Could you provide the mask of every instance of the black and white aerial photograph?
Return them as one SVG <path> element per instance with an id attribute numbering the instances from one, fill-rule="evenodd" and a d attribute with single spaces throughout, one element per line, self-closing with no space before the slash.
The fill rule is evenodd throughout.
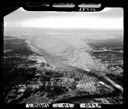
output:
<path id="1" fill-rule="evenodd" d="M 2 94 L 4 103 L 10 104 L 35 103 L 46 103 L 50 104 L 57 103 L 72 103 L 76 104 L 85 103 L 91 103 L 95 102 L 101 104 L 123 104 L 123 77 L 124 73 L 123 68 L 123 14 L 123 8 L 114 7 L 116 8 L 108 7 L 104 8 L 102 11 L 92 12 L 68 12 L 64 11 L 60 12 L 56 11 L 28 11 L 21 7 L 16 10 L 4 16 L 4 28 L 3 45 L 4 55 L 3 57 L 4 61 L 3 65 L 4 71 L 2 78 L 4 88 Z"/>

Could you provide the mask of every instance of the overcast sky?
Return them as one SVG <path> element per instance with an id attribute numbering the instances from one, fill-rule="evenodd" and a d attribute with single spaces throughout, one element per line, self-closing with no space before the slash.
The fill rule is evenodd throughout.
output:
<path id="1" fill-rule="evenodd" d="M 96 29 L 123 29 L 123 9 L 121 8 L 117 8 L 111 9 L 113 8 L 107 8 L 100 12 L 92 12 L 88 13 L 80 12 L 74 13 L 76 12 L 40 12 L 30 11 L 26 11 L 22 8 L 20 8 L 14 12 L 10 13 L 9 15 L 5 16 L 4 21 L 4 26 L 7 27 L 24 27 L 29 28 L 27 27 L 40 28 L 55 28 L 60 29 L 67 28 L 71 28 Z"/>
<path id="2" fill-rule="evenodd" d="M 29 34 L 37 36 L 42 35 L 55 37 L 62 38 L 66 38 L 70 36 L 70 38 L 87 38 L 85 37 L 93 38 L 97 39 L 114 38 L 118 36 L 123 36 L 123 8 L 106 8 L 103 10 L 99 12 L 67 12 L 39 11 L 26 11 L 22 8 L 19 8 L 19 9 L 11 13 L 4 17 L 4 36 L 9 35 L 21 36 L 26 34 L 27 35 Z"/>

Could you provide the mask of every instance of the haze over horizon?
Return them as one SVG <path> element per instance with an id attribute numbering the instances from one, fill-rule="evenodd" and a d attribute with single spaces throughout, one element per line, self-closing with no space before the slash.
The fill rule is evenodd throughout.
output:
<path id="1" fill-rule="evenodd" d="M 98 38 L 99 34 L 99 33 L 103 33 L 102 35 L 107 33 L 108 34 L 116 34 L 123 35 L 123 9 L 121 8 L 106 8 L 103 10 L 99 12 L 88 12 L 90 13 L 82 12 L 59 12 L 53 11 L 55 12 L 49 11 L 51 12 L 46 11 L 42 12 L 31 11 L 27 11 L 22 8 L 20 8 L 15 11 L 11 13 L 4 17 L 4 34 L 16 34 L 16 32 L 20 32 L 17 34 L 28 33 L 36 33 L 45 34 L 45 33 L 53 37 L 56 37 L 57 33 L 59 35 L 65 36 L 65 34 L 68 35 L 74 35 L 74 38 L 76 35 L 74 34 L 78 33 L 79 36 L 85 36 L 85 38 L 87 34 L 98 33 L 97 37 L 95 34 L 95 38 Z M 105 38 L 114 37 L 109 35 L 107 37 L 105 36 L 102 37 Z"/>
<path id="2" fill-rule="evenodd" d="M 40 49 L 40 51 L 43 51 L 42 54 L 46 54 L 45 56 L 49 62 L 50 64 L 54 65 L 57 63 L 61 63 L 61 62 L 84 69 L 90 68 L 96 64 L 90 55 L 87 51 L 92 49 L 83 39 L 89 38 L 94 39 L 109 39 L 113 38 L 123 37 L 123 9 L 121 8 L 106 8 L 102 11 L 93 13 L 93 12 L 88 13 L 80 12 L 44 12 L 26 11 L 22 9 L 24 8 L 19 8 L 19 9 L 8 15 L 4 17 L 4 36 L 11 35 L 11 36 L 27 38 L 28 36 L 32 36 L 29 40 L 31 43 L 32 41 L 31 46 L 36 47 L 36 49 Z M 32 51 L 36 52 L 33 48 Z"/>

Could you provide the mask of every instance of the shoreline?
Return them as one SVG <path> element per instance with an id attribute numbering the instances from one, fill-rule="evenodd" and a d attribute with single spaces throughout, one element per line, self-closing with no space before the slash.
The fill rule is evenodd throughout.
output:
<path id="1" fill-rule="evenodd" d="M 59 70 L 57 71 L 61 70 L 60 71 L 66 69 L 71 68 L 73 67 L 69 65 L 67 65 L 59 60 L 57 57 L 51 55 L 46 52 L 45 51 L 45 50 L 39 48 L 34 45 L 34 42 L 32 45 L 33 37 L 29 38 L 31 39 L 26 40 L 26 44 L 27 43 L 29 48 L 35 53 L 39 54 L 40 56 L 44 56 L 43 57 L 46 61 L 46 62 L 52 66 L 54 66 L 56 70 Z"/>

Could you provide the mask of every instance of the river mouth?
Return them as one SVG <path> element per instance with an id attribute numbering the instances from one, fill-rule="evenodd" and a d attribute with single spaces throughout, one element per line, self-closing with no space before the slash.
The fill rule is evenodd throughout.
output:
<path id="1" fill-rule="evenodd" d="M 121 88 L 116 82 L 115 84 L 115 80 L 113 81 L 109 79 L 103 75 L 99 75 L 99 74 L 104 72 L 93 72 L 86 69 L 79 68 L 78 69 L 80 63 L 75 65 L 78 66 L 78 67 L 74 67 L 70 65 L 64 63 L 61 58 L 58 58 L 58 56 L 52 55 L 44 50 L 36 46 L 33 46 L 34 43 L 30 42 L 33 43 L 30 45 L 29 41 L 25 41 L 21 39 L 14 39 L 10 40 L 6 40 L 6 44 L 9 44 L 9 42 L 12 42 L 12 46 L 8 45 L 9 49 L 13 49 L 10 51 L 5 52 L 5 53 L 8 57 L 7 53 L 12 55 L 12 58 L 9 54 L 9 57 L 6 58 L 7 65 L 6 66 L 8 69 L 8 60 L 11 64 L 11 62 L 20 62 L 19 64 L 15 63 L 19 67 L 12 70 L 11 69 L 11 73 L 17 74 L 17 71 L 24 70 L 24 72 L 19 72 L 19 77 L 20 76 L 25 77 L 27 77 L 22 74 L 25 74 L 29 76 L 31 75 L 33 79 L 29 80 L 28 86 L 26 86 L 26 82 L 23 83 L 22 86 L 26 87 L 25 93 L 22 94 L 24 94 L 21 98 L 17 99 L 13 99 L 11 103 L 27 102 L 23 100 L 26 99 L 29 101 L 29 96 L 31 100 L 31 98 L 35 98 L 35 96 L 38 96 L 40 100 L 37 102 L 43 102 L 47 103 L 66 102 L 72 103 L 89 102 L 96 99 L 104 99 L 109 102 L 110 102 L 111 104 L 111 99 L 113 100 L 112 102 L 115 103 L 117 102 L 113 99 L 117 100 L 120 95 L 122 95 Z M 32 87 L 37 86 L 35 85 L 40 86 L 40 87 L 31 92 L 27 95 L 26 94 L 30 86 Z M 9 94 L 6 95 L 10 98 L 8 98 L 7 102 L 10 101 L 11 97 L 13 96 L 9 95 L 16 92 L 11 92 L 16 89 L 9 89 Z M 82 52 L 81 51 L 78 53 L 83 53 L 82 55 L 78 54 L 77 53 L 75 62 L 80 62 L 76 60 L 79 60 L 80 56 L 85 57 L 83 55 L 87 55 Z M 46 65 L 50 63 L 52 67 L 53 65 L 54 66 L 58 68 L 58 70 L 52 69 L 50 69 L 51 67 Z M 19 86 L 20 84 L 16 85 L 18 86 L 12 86 L 15 88 L 19 87 L 18 91 L 19 90 L 21 90 Z M 33 68 L 31 68 L 32 62 L 31 64 L 32 60 L 30 59 L 34 59 L 33 66 Z M 15 55 L 17 56 L 15 57 L 14 53 L 19 53 L 19 56 Z M 29 73 L 34 70 L 36 70 L 32 73 L 34 73 L 34 75 Z M 48 101 L 44 101 L 45 97 L 47 97 Z M 29 65 L 26 69 L 26 62 Z M 36 102 L 36 100 L 33 100 L 32 103 Z M 43 61 L 44 57 L 47 61 Z M 20 51 L 26 51 L 24 52 L 18 52 Z M 30 52 L 32 50 L 35 52 Z M 23 55 L 22 53 L 27 53 Z M 14 61 L 9 61 L 10 59 Z M 41 59 L 42 61 L 44 63 L 41 63 Z M 16 45 L 19 44 L 19 46 Z M 31 69 L 30 71 L 28 70 Z M 37 80 L 39 81 L 34 81 Z M 117 98 L 112 98 L 115 97 Z"/>
<path id="2" fill-rule="evenodd" d="M 50 65 L 55 67 L 57 71 L 58 70 L 61 70 L 69 67 L 69 65 L 66 65 L 64 62 L 68 60 L 63 56 L 64 57 L 60 56 L 56 56 L 56 54 L 54 54 L 48 53 L 50 52 L 45 49 L 47 48 L 43 49 L 44 48 L 40 47 L 37 45 L 38 41 L 36 43 L 36 41 L 34 38 L 30 40 L 30 45 L 35 48 L 31 50 L 35 51 L 33 52 L 37 52 L 34 50 L 38 50 L 38 54 L 42 55 L 44 57 L 48 64 L 50 64 Z"/>
<path id="3" fill-rule="evenodd" d="M 56 36 L 52 36 L 48 35 L 49 36 L 44 36 L 32 37 L 30 40 L 30 44 L 39 51 L 39 54 L 43 56 L 51 66 L 55 66 L 58 69 L 67 69 L 71 67 L 76 67 L 81 68 L 87 70 L 89 70 L 89 67 L 90 69 L 93 64 L 94 66 L 94 62 L 89 52 L 93 49 L 87 45 L 85 41 L 82 41 L 82 39 L 77 37 L 73 39 L 69 37 L 69 39 L 67 36 L 62 38 L 56 38 Z M 31 49 L 35 52 L 38 52 L 34 50 L 36 49 Z"/>
<path id="4" fill-rule="evenodd" d="M 74 67 L 82 69 L 88 72 L 89 68 L 93 67 L 95 65 L 93 64 L 98 64 L 100 63 L 94 63 L 93 59 L 92 59 L 90 54 L 86 50 L 85 44 L 84 46 L 83 44 L 83 49 L 79 43 L 78 46 L 80 45 L 80 48 L 75 46 L 68 42 L 61 44 L 63 43 L 61 41 L 58 43 L 59 40 L 57 38 L 55 41 L 50 39 L 51 40 L 49 44 L 45 44 L 48 43 L 48 40 L 43 39 L 39 37 L 39 40 L 38 38 L 34 39 L 35 38 L 31 39 L 32 45 L 33 46 L 39 50 L 41 55 L 43 55 L 43 56 L 51 66 L 55 66 L 56 70 L 59 71 L 68 71 Z M 107 80 L 108 78 L 103 74 L 100 78 L 99 75 L 94 74 L 90 72 L 90 74 L 88 73 L 90 75 L 104 82 L 105 82 L 105 84 L 109 85 L 114 88 L 114 91 L 103 94 L 85 95 L 70 97 L 57 100 L 53 101 L 56 103 L 64 102 L 75 103 L 86 102 L 86 100 L 89 101 L 89 99 L 103 99 L 109 97 L 114 97 L 120 95 L 122 93 L 119 89 L 114 86 L 118 85 L 112 81 L 112 82 Z M 50 43 L 51 43 L 53 44 L 50 45 Z M 42 44 L 43 42 L 44 44 L 44 45 Z M 57 42 L 57 46 L 56 44 Z M 62 46 L 60 45 L 62 44 Z M 85 46 L 85 50 L 84 48 Z"/>

